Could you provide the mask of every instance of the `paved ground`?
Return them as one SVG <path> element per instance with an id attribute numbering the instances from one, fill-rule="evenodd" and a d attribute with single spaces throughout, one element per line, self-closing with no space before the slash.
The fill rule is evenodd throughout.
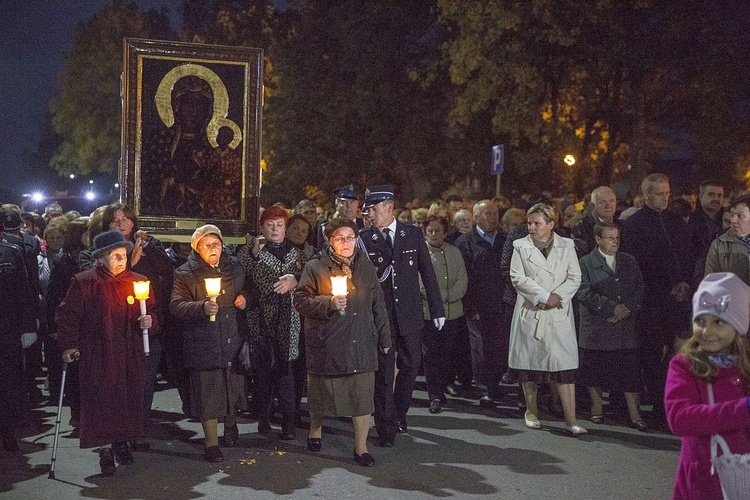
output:
<path id="1" fill-rule="evenodd" d="M 350 423 L 336 419 L 327 419 L 321 454 L 313 454 L 304 449 L 306 432 L 298 428 L 297 441 L 283 442 L 256 434 L 256 422 L 240 419 L 240 446 L 224 450 L 225 460 L 221 465 L 203 462 L 200 425 L 183 418 L 176 390 L 168 389 L 156 393 L 151 452 L 135 453 L 135 465 L 119 467 L 114 478 L 100 477 L 96 450 L 78 448 L 78 440 L 70 437 L 68 409 L 64 408 L 55 480 L 48 479 L 56 407 L 44 407 L 35 411 L 35 424 L 26 429 L 20 453 L 12 454 L 0 450 L 0 498 L 35 499 L 99 498 L 114 499 L 268 498 L 286 494 L 292 498 L 361 499 L 450 497 L 461 498 L 524 499 L 662 499 L 670 496 L 679 450 L 679 439 L 664 433 L 644 434 L 618 425 L 595 425 L 581 419 L 591 433 L 575 439 L 560 432 L 564 424 L 558 419 L 545 420 L 543 430 L 526 430 L 519 411 L 510 404 L 494 410 L 479 409 L 473 400 L 452 399 L 443 414 L 429 415 L 425 392 L 415 391 L 417 407 L 410 410 L 408 434 L 398 435 L 396 448 L 382 449 L 371 443 L 370 451 L 377 461 L 374 468 L 361 468 L 352 461 L 353 435 Z"/>

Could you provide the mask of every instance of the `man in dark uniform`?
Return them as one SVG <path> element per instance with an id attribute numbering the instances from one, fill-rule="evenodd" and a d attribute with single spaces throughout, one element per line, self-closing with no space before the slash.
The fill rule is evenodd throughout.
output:
<path id="1" fill-rule="evenodd" d="M 425 286 L 430 313 L 437 328 L 441 329 L 445 321 L 445 314 L 438 284 L 422 231 L 416 226 L 396 221 L 393 215 L 394 203 L 393 187 L 389 185 L 368 187 L 365 197 L 363 211 L 371 222 L 371 226 L 360 231 L 361 242 L 371 261 L 375 265 L 384 295 L 390 321 L 393 348 L 386 353 L 379 352 L 379 366 L 375 383 L 375 422 L 381 446 L 394 446 L 396 432 L 407 432 L 406 415 L 411 403 L 413 387 L 421 362 L 423 315 L 419 280 L 420 276 Z M 394 374 L 396 365 L 399 371 L 394 383 Z"/>
<path id="2" fill-rule="evenodd" d="M 364 228 L 364 221 L 359 215 L 359 199 L 352 183 L 347 186 L 344 186 L 334 191 L 335 199 L 336 212 L 332 218 L 339 217 L 343 217 L 354 221 L 360 229 Z M 321 250 L 327 242 L 325 234 L 325 227 L 326 223 L 322 223 L 317 231 L 317 237 L 316 250 Z"/>
<path id="3" fill-rule="evenodd" d="M 0 220 L 0 440 L 5 451 L 18 451 L 18 446 L 14 436 L 14 429 L 23 423 L 26 414 L 27 402 L 24 396 L 23 353 L 22 348 L 28 346 L 36 326 L 35 309 L 26 272 L 24 268 L 23 251 L 19 246 L 8 241 L 4 236 L 4 216 Z"/>
<path id="4" fill-rule="evenodd" d="M 41 343 L 37 342 L 38 319 L 40 315 L 40 293 L 38 259 L 40 252 L 40 244 L 38 239 L 24 230 L 24 223 L 17 208 L 5 205 L 2 211 L 2 217 L 4 224 L 4 239 L 20 248 L 24 262 L 25 274 L 30 292 L 28 300 L 32 301 L 35 321 L 34 327 L 25 331 L 34 335 L 28 335 L 30 344 L 25 347 L 24 354 L 25 386 L 30 398 L 36 403 L 42 399 L 42 394 L 35 381 L 36 375 L 41 372 L 42 360 Z"/>

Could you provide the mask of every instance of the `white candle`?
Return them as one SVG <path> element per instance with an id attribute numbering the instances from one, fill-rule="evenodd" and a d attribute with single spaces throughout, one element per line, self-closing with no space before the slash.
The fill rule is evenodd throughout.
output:
<path id="1" fill-rule="evenodd" d="M 331 276 L 332 295 L 335 297 L 344 297 L 348 294 L 347 281 L 347 275 L 341 276 Z M 340 310 L 339 312 L 340 316 L 345 314 L 345 310 Z"/>
<path id="2" fill-rule="evenodd" d="M 216 297 L 221 294 L 221 277 L 215 278 L 204 278 L 207 295 L 212 302 L 216 302 Z M 216 315 L 210 315 L 210 321 L 215 321 Z"/>
<path id="3" fill-rule="evenodd" d="M 141 316 L 146 316 L 147 313 L 146 302 L 149 296 L 150 290 L 150 281 L 133 281 L 135 298 L 138 299 L 140 303 L 140 308 Z M 148 333 L 148 329 L 142 329 L 142 333 L 144 352 L 147 357 L 150 353 L 150 349 Z"/>

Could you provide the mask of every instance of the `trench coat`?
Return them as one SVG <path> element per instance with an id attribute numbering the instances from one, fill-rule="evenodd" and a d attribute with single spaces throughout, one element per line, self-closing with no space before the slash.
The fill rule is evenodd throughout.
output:
<path id="1" fill-rule="evenodd" d="M 581 283 L 581 273 L 573 240 L 553 233 L 554 241 L 547 258 L 537 249 L 529 236 L 513 242 L 514 252 L 511 260 L 510 273 L 511 281 L 518 294 L 512 320 L 510 338 L 509 367 L 514 369 L 553 372 L 578 369 L 578 348 L 576 339 L 572 301 Z M 541 310 L 536 306 L 547 292 L 557 293 L 562 299 L 562 309 Z"/>
<path id="2" fill-rule="evenodd" d="M 128 300 L 134 293 L 132 282 L 147 279 L 129 270 L 114 276 L 102 266 L 97 265 L 91 269 L 74 275 L 66 295 L 55 312 L 61 350 L 76 348 L 80 351 L 79 368 L 81 405 L 80 428 L 80 448 L 88 448 L 116 442 L 137 440 L 142 436 L 143 418 L 143 405 L 146 361 L 143 347 L 142 332 L 139 327 L 140 308 L 138 300 Z M 158 332 L 155 300 L 152 295 L 147 301 L 147 314 L 152 316 L 152 325 L 149 334 Z"/>

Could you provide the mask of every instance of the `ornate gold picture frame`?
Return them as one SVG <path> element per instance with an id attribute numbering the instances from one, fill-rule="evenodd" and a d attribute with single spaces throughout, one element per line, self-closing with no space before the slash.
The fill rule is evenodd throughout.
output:
<path id="1" fill-rule="evenodd" d="M 263 53 L 260 49 L 125 38 L 124 43 L 122 150 L 120 177 L 123 200 L 134 209 L 142 228 L 166 240 L 179 241 L 189 238 L 195 228 L 207 223 L 216 224 L 227 238 L 239 237 L 256 228 L 259 208 Z"/>

